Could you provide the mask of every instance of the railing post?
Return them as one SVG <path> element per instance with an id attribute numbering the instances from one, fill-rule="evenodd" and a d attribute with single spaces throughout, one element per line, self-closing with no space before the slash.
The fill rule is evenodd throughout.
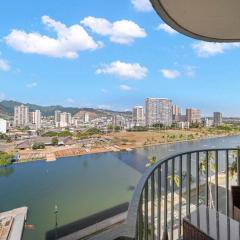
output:
<path id="1" fill-rule="evenodd" d="M 178 236 L 180 240 L 181 235 L 181 231 L 182 219 L 182 189 L 183 185 L 182 180 L 183 176 L 182 178 L 182 155 L 180 155 L 179 164 L 179 175 L 180 173 L 179 180 L 179 227 Z"/>
<path id="2" fill-rule="evenodd" d="M 145 216 L 144 223 L 144 235 L 146 240 L 148 239 L 148 181 L 147 179 L 145 186 L 145 197 L 144 202 L 145 200 L 144 205 L 145 203 L 144 210 L 144 215 L 145 213 L 144 218 Z"/>
<path id="3" fill-rule="evenodd" d="M 218 164 L 218 160 L 219 156 L 218 151 L 217 149 L 215 152 L 215 207 L 217 212 L 219 208 L 218 193 L 218 168 L 219 170 Z"/>
<path id="4" fill-rule="evenodd" d="M 200 183 L 199 178 L 199 157 L 200 153 L 198 151 L 196 154 L 196 204 L 198 208 L 199 206 L 199 187 Z"/>
<path id="5" fill-rule="evenodd" d="M 137 237 L 141 240 L 143 239 L 143 220 L 144 222 L 143 217 L 143 210 L 142 212 L 143 208 L 142 210 L 143 206 L 143 195 L 141 195 L 139 210 L 138 215 L 139 213 L 139 218 L 138 218 L 139 220 L 138 227 L 137 231 L 139 232 L 137 235 Z"/>
<path id="6" fill-rule="evenodd" d="M 187 187 L 186 185 L 187 189 L 187 205 L 186 203 L 187 210 L 186 208 L 187 212 L 187 215 L 191 214 L 190 213 L 191 196 L 191 155 L 189 152 L 187 155 Z"/>
<path id="7" fill-rule="evenodd" d="M 174 216 L 174 193 L 175 177 L 175 158 L 172 159 L 172 164 L 171 169 L 172 167 L 171 176 L 171 185 L 172 183 L 171 190 L 171 224 L 170 239 L 173 240 L 173 232 Z"/>
<path id="8" fill-rule="evenodd" d="M 209 204 L 209 178 L 208 180 L 209 174 L 209 151 L 206 151 L 206 205 L 208 208 Z"/>
<path id="9" fill-rule="evenodd" d="M 238 151 L 237 158 L 237 183 L 239 187 L 240 185 L 240 150 L 238 147 L 237 153 Z"/>
<path id="10" fill-rule="evenodd" d="M 226 196 L 226 213 L 228 217 L 229 215 L 229 152 L 230 151 L 226 150 L 226 168 L 225 166 L 226 170 L 226 194 L 225 192 Z"/>
<path id="11" fill-rule="evenodd" d="M 158 202 L 157 207 L 157 231 L 158 239 L 160 239 L 161 233 L 161 165 L 158 169 L 158 186 L 157 184 L 158 188 L 157 187 L 158 191 L 158 198 L 157 196 L 158 201 L 156 202 Z"/>
<path id="12" fill-rule="evenodd" d="M 155 230 L 154 223 L 154 217 L 155 219 L 154 215 L 155 211 L 154 210 L 155 204 L 154 206 L 155 200 L 155 184 L 154 171 L 151 176 L 151 229 L 150 227 L 151 231 L 151 239 L 154 240 L 154 234 Z"/>
<path id="13" fill-rule="evenodd" d="M 167 221 L 167 208 L 168 204 L 167 203 L 168 187 L 168 162 L 166 162 L 165 165 L 165 180 L 164 178 L 165 183 L 164 196 L 164 229 L 163 236 L 165 236 L 166 235 L 168 230 Z"/>

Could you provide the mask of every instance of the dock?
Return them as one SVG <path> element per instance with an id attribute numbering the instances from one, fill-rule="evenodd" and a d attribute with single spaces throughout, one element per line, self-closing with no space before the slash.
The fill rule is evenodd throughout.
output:
<path id="1" fill-rule="evenodd" d="M 0 213 L 0 240 L 21 240 L 26 219 L 27 219 L 27 214 L 28 208 L 26 207 L 22 207 L 20 208 L 14 209 L 10 211 Z"/>

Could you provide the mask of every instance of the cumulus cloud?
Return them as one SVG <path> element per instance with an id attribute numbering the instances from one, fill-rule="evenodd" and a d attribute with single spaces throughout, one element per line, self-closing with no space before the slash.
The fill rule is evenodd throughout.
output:
<path id="1" fill-rule="evenodd" d="M 143 79 L 146 77 L 148 70 L 146 67 L 142 66 L 138 63 L 127 63 L 119 61 L 115 61 L 109 64 L 97 69 L 96 72 L 98 74 L 104 74 L 113 75 L 122 79 L 142 80 Z"/>
<path id="2" fill-rule="evenodd" d="M 142 12 L 149 12 L 153 10 L 153 8 L 150 2 L 150 0 L 131 0 L 131 2 L 133 6 L 135 9 L 136 10 Z"/>
<path id="3" fill-rule="evenodd" d="M 177 70 L 165 69 L 161 69 L 161 72 L 164 77 L 170 79 L 174 79 L 180 76 L 182 74 Z"/>
<path id="4" fill-rule="evenodd" d="M 127 85 L 120 85 L 120 89 L 123 91 L 131 91 L 132 89 L 133 88 Z"/>
<path id="5" fill-rule="evenodd" d="M 0 71 L 9 71 L 10 70 L 10 66 L 6 60 L 2 59 L 0 59 Z"/>
<path id="6" fill-rule="evenodd" d="M 168 25 L 164 23 L 163 23 L 161 24 L 157 27 L 157 30 L 161 30 L 166 32 L 172 35 L 179 33 Z"/>
<path id="7" fill-rule="evenodd" d="M 233 48 L 238 48 L 240 47 L 240 43 L 217 43 L 200 41 L 192 45 L 192 47 L 196 52 L 198 56 L 203 57 L 208 57 L 224 53 L 226 50 L 235 49 Z"/>
<path id="8" fill-rule="evenodd" d="M 30 83 L 26 85 L 28 89 L 29 88 L 32 88 L 37 87 L 38 83 L 37 82 L 33 82 L 31 83 Z"/>
<path id="9" fill-rule="evenodd" d="M 133 21 L 125 20 L 116 21 L 112 23 L 107 20 L 108 19 L 101 18 L 97 18 L 89 16 L 89 17 L 84 18 L 81 22 L 84 26 L 90 28 L 93 32 L 103 36 L 108 36 L 110 39 L 110 41 L 115 43 L 122 44 L 129 44 L 133 43 L 136 38 L 143 38 L 147 36 L 145 30 L 135 23 Z"/>
<path id="10" fill-rule="evenodd" d="M 42 23 L 48 27 L 50 31 L 51 30 L 57 34 L 56 38 L 51 37 L 35 32 L 28 33 L 22 30 L 13 29 L 9 35 L 4 38 L 7 44 L 16 50 L 25 53 L 32 53 L 50 56 L 52 57 L 73 59 L 78 57 L 78 53 L 81 51 L 94 50 L 102 46 L 101 42 L 95 42 L 93 38 L 87 33 L 81 25 L 77 24 L 68 27 L 64 24 L 58 21 L 56 21 L 48 16 L 42 16 Z"/>

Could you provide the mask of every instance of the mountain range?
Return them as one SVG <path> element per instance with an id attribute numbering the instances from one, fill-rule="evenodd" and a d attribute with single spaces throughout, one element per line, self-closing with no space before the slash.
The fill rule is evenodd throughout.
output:
<path id="1" fill-rule="evenodd" d="M 131 112 L 129 111 L 115 111 L 103 109 L 87 108 L 68 107 L 60 106 L 62 105 L 48 106 L 42 106 L 34 104 L 28 103 L 23 103 L 16 101 L 8 100 L 4 100 L 0 102 L 0 117 L 8 119 L 11 119 L 14 115 L 14 107 L 17 106 L 22 105 L 22 104 L 29 107 L 29 111 L 32 112 L 30 111 L 40 110 L 43 116 L 53 116 L 55 111 L 67 112 L 72 114 L 74 117 L 74 115 L 78 115 L 79 112 L 88 112 L 103 116 L 111 115 L 115 115 L 119 114 L 127 116 L 131 116 Z"/>

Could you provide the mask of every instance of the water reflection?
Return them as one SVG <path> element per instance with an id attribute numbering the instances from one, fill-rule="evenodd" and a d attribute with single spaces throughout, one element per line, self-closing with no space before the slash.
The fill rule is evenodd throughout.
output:
<path id="1" fill-rule="evenodd" d="M 7 177 L 14 173 L 15 170 L 14 167 L 0 167 L 0 177 Z"/>

